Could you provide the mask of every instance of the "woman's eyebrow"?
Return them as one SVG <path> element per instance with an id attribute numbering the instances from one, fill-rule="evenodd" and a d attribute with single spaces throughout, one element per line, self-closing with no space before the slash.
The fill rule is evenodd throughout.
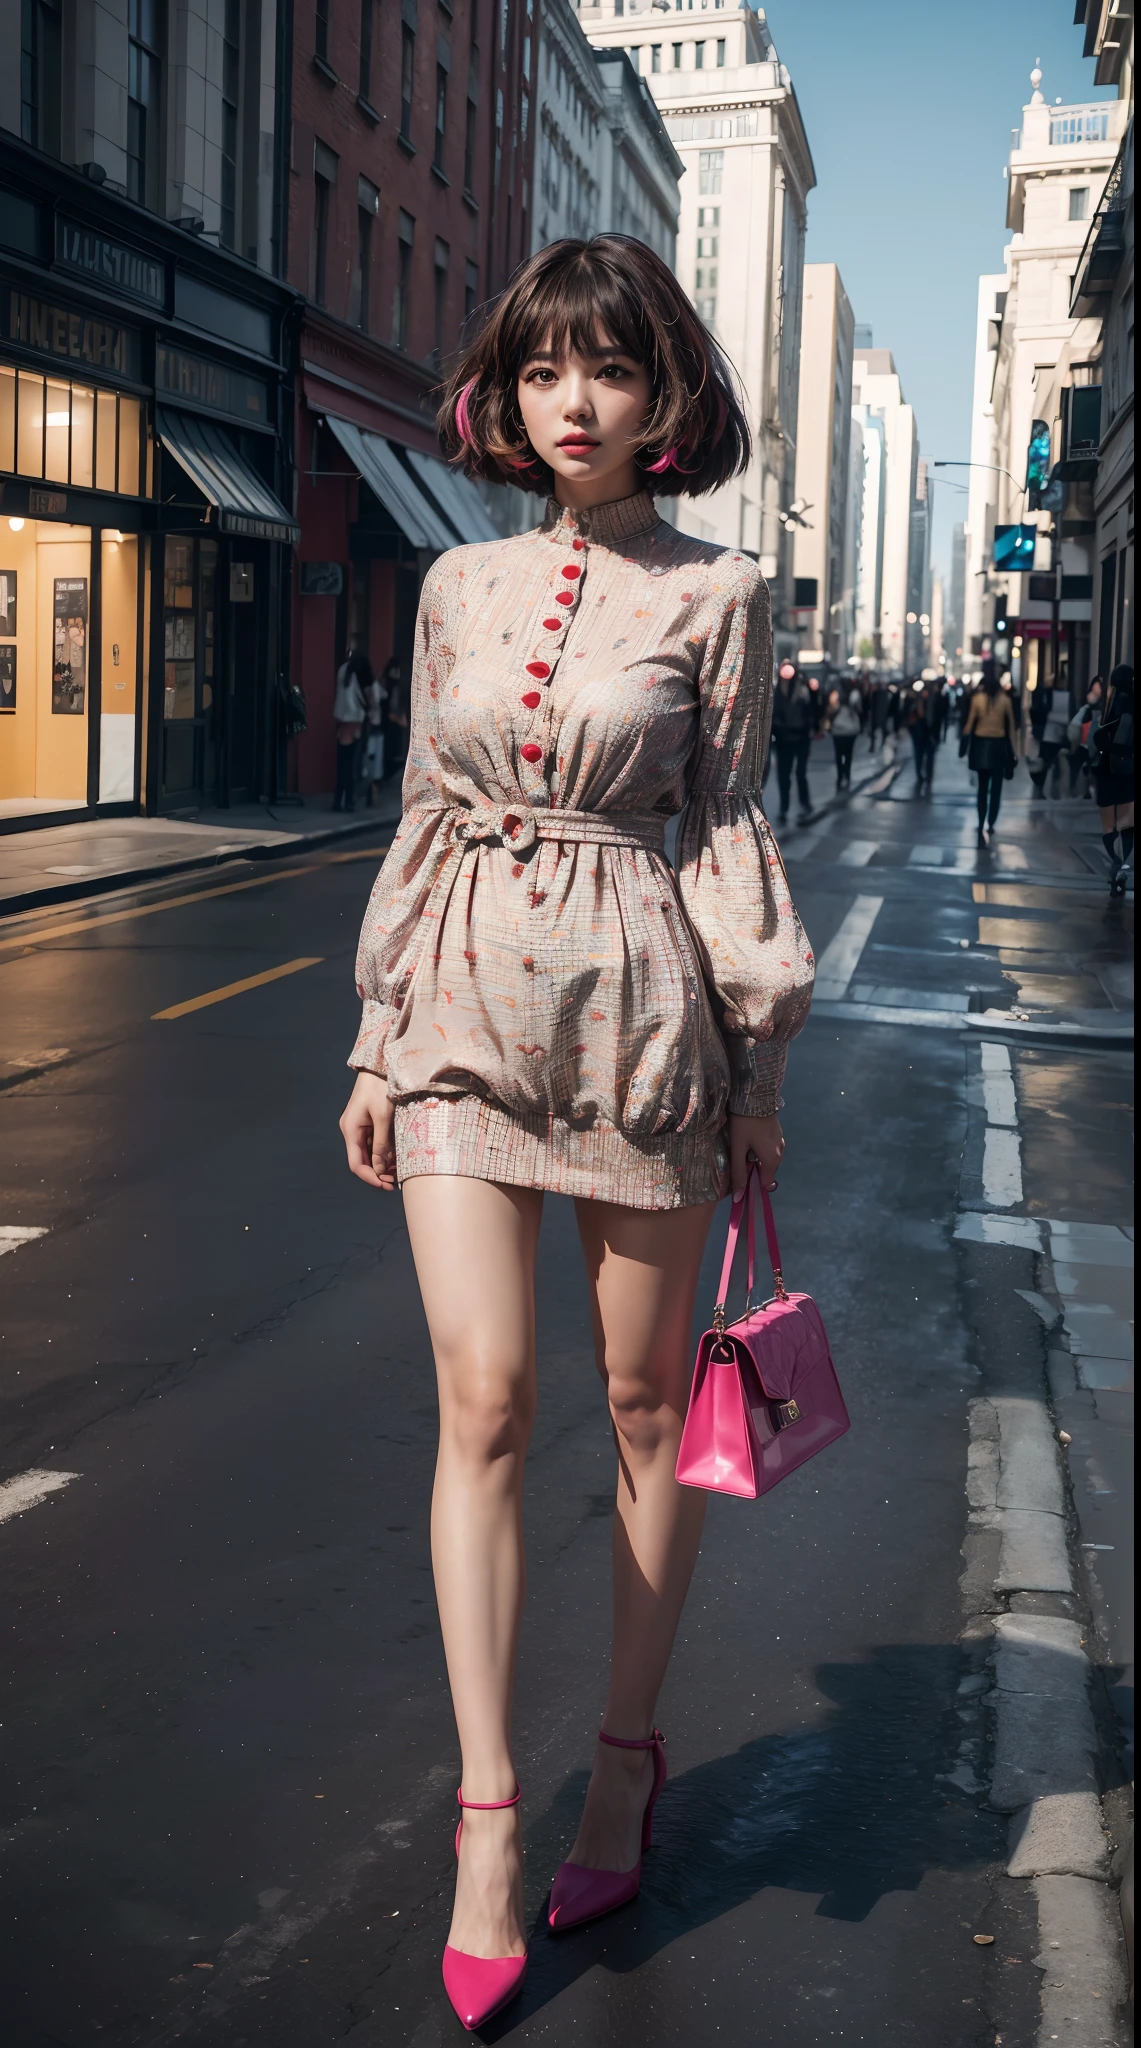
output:
<path id="1" fill-rule="evenodd" d="M 624 357 L 630 360 L 635 360 L 631 352 L 621 347 L 615 346 L 589 352 L 585 360 L 600 360 Z M 524 359 L 525 363 L 540 362 L 557 362 L 564 359 L 553 351 L 537 350 L 529 353 Z"/>

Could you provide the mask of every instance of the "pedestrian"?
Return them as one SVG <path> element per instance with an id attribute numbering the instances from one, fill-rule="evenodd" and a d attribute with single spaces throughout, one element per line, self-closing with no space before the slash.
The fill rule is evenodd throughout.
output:
<path id="1" fill-rule="evenodd" d="M 370 666 L 362 649 L 355 642 L 337 672 L 333 712 L 336 735 L 336 775 L 333 811 L 354 811 L 359 743 L 366 712 L 365 692 L 372 679 Z"/>
<path id="2" fill-rule="evenodd" d="M 903 715 L 913 746 L 917 792 L 930 787 L 933 772 L 935 744 L 930 713 L 930 694 L 921 680 L 915 680 L 905 702 Z"/>
<path id="3" fill-rule="evenodd" d="M 378 677 L 372 677 L 364 692 L 366 713 L 363 773 L 367 785 L 366 806 L 372 808 L 379 800 L 380 788 L 385 776 L 385 708 L 388 692 L 383 682 Z"/>
<path id="4" fill-rule="evenodd" d="M 1079 781 L 1083 783 L 1082 796 L 1087 799 L 1091 794 L 1090 773 L 1096 759 L 1092 744 L 1092 736 L 1098 722 L 1104 691 L 1104 679 L 1096 674 L 1088 685 L 1085 700 L 1075 713 L 1067 729 L 1069 781 L 1068 793 L 1071 799 L 1077 795 Z"/>
<path id="5" fill-rule="evenodd" d="M 836 789 L 838 793 L 850 787 L 853 754 L 860 728 L 860 713 L 861 703 L 859 690 L 853 686 L 844 696 L 838 689 L 832 693 L 836 701 L 831 715 L 830 726 L 836 764 Z"/>
<path id="6" fill-rule="evenodd" d="M 1112 670 L 1104 709 L 1092 737 L 1096 756 L 1095 792 L 1100 814 L 1103 842 L 1110 864 L 1110 892 L 1113 897 L 1123 896 L 1134 847 L 1134 778 L 1135 774 L 1134 673 L 1132 665 L 1120 664 Z"/>
<path id="7" fill-rule="evenodd" d="M 385 665 L 383 680 L 387 695 L 385 725 L 386 749 L 386 762 L 390 773 L 395 774 L 402 769 L 407 758 L 409 725 L 408 694 L 405 686 L 403 662 L 394 654 Z"/>
<path id="8" fill-rule="evenodd" d="M 1071 707 L 1068 689 L 1056 686 L 1040 686 L 1033 694 L 1030 712 L 1031 729 L 1038 747 L 1038 764 L 1029 771 L 1035 799 L 1044 801 L 1047 778 L 1051 779 L 1051 794 L 1056 800 L 1061 794 L 1061 755 L 1066 742 L 1071 713 Z"/>
<path id="9" fill-rule="evenodd" d="M 780 807 L 779 823 L 787 823 L 793 773 L 795 769 L 799 809 L 797 823 L 804 824 L 811 814 L 811 798 L 807 771 L 816 714 L 813 697 L 807 683 L 791 660 L 785 660 L 779 666 L 777 687 L 773 695 L 772 743 L 776 761 Z"/>
<path id="10" fill-rule="evenodd" d="M 977 776 L 978 846 L 987 844 L 985 827 L 992 835 L 997 824 L 1004 781 L 1012 776 L 1015 763 L 1015 719 L 1009 695 L 1004 692 L 994 659 L 983 660 L 980 686 L 971 696 L 960 742 L 960 753 L 967 753 L 969 770 Z"/>
<path id="11" fill-rule="evenodd" d="M 341 1125 L 352 1171 L 374 1188 L 400 1187 L 437 1364 L 441 1429 L 431 1527 L 436 1591 L 462 1759 L 456 1901 L 443 1972 L 450 2000 L 470 2029 L 515 1996 L 525 1967 L 521 1842 L 509 1723 L 523 1585 L 522 1469 L 535 1403 L 534 1266 L 544 1189 L 574 1195 L 618 1460 L 610 1689 L 576 1845 L 555 1878 L 547 1917 L 561 1932 L 633 1898 L 665 1759 L 654 1711 L 699 1545 L 704 1499 L 673 1477 L 690 1379 L 689 1330 L 702 1254 L 716 1201 L 756 1157 L 769 1183 L 784 1146 L 776 1113 L 787 1046 L 806 1016 L 813 967 L 759 795 L 772 677 L 767 587 L 750 557 L 689 538 L 658 518 L 650 490 L 697 496 L 746 471 L 752 442 L 726 359 L 660 257 L 632 237 L 557 240 L 530 258 L 488 310 L 447 386 L 440 421 L 445 450 L 473 476 L 550 492 L 537 530 L 437 559 L 424 584 L 417 630 L 404 817 L 366 913 L 357 968 L 365 1009 L 351 1064 L 360 1071 Z M 688 797 L 674 871 L 663 859 L 663 828 Z M 576 1669 L 582 1652 L 561 1618 L 553 1667 Z"/>

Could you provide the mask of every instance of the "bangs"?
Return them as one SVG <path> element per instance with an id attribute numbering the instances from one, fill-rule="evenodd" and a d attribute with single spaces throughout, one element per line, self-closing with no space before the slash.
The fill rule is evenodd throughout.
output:
<path id="1" fill-rule="evenodd" d="M 732 367 L 664 261 L 645 244 L 627 235 L 605 234 L 588 241 L 567 239 L 548 245 L 521 266 L 502 295 L 486 309 L 481 326 L 449 377 L 438 416 L 439 437 L 449 457 L 474 478 L 550 492 L 555 478 L 529 442 L 518 403 L 517 384 L 523 366 L 536 355 L 592 357 L 605 348 L 620 349 L 648 373 L 652 394 L 636 459 L 650 487 L 665 495 L 700 495 L 745 472 L 751 460 L 752 438 Z"/>
<path id="2" fill-rule="evenodd" d="M 513 357 L 511 367 L 516 375 L 533 355 L 550 350 L 557 358 L 573 353 L 589 358 L 607 347 L 618 347 L 652 373 L 656 354 L 651 333 L 630 282 L 591 262 L 585 249 L 570 243 L 564 262 L 551 265 L 535 292 L 518 303 L 516 317 L 506 323 L 504 354 Z"/>

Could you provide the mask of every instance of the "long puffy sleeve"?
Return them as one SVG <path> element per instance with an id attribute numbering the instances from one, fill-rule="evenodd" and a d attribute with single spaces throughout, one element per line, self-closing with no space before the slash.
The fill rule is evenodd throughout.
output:
<path id="1" fill-rule="evenodd" d="M 707 637 L 700 675 L 701 738 L 678 845 L 678 884 L 688 919 L 695 933 L 732 1070 L 729 1112 L 763 1117 L 778 1110 L 789 1042 L 806 1021 L 814 976 L 813 955 L 791 898 L 783 864 L 762 807 L 761 790 L 772 711 L 772 639 L 768 588 L 752 562 L 742 560 L 738 585 L 723 596 L 725 610 Z"/>
<path id="2" fill-rule="evenodd" d="M 363 1007 L 359 1033 L 348 1063 L 351 1067 L 385 1075 L 385 1045 L 399 1015 L 429 932 L 424 913 L 450 849 L 448 809 L 439 763 L 439 694 L 453 664 L 449 636 L 446 556 L 425 579 L 418 610 L 410 701 L 409 753 L 403 781 L 403 817 L 369 898 L 357 951 L 356 980 Z"/>

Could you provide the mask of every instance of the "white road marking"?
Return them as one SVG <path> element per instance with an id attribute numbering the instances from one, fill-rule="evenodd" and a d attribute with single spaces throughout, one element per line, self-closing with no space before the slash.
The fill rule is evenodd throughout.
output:
<path id="1" fill-rule="evenodd" d="M 815 986 L 817 996 L 826 1001 L 839 1001 L 845 996 L 884 900 L 879 896 L 859 895 L 844 918 L 838 930 L 818 960 Z"/>
<path id="2" fill-rule="evenodd" d="M 0 1524 L 40 1503 L 82 1475 L 77 1473 L 32 1469 L 0 1485 Z"/>
<path id="3" fill-rule="evenodd" d="M 959 1215 L 954 1234 L 957 1240 L 996 1246 L 1026 1249 L 1039 1253 L 1043 1250 L 1041 1227 L 1037 1220 L 1030 1218 L 998 1216 L 978 1211 L 965 1211 Z"/>
<path id="4" fill-rule="evenodd" d="M 849 842 L 838 856 L 836 864 L 854 867 L 867 866 L 878 850 L 880 842 L 855 839 Z"/>
<path id="5" fill-rule="evenodd" d="M 1003 867 L 1009 871 L 1027 871 L 1029 865 L 1026 851 L 1020 846 L 1008 843 L 998 843 L 994 849 Z"/>
<path id="6" fill-rule="evenodd" d="M 830 834 L 832 827 L 832 820 L 829 816 L 813 826 L 797 830 L 795 836 L 781 840 L 781 853 L 786 864 L 807 857 L 821 840 Z"/>
<path id="7" fill-rule="evenodd" d="M 985 1135 L 982 1174 L 984 1196 L 995 1208 L 1012 1208 L 1021 1203 L 1024 1197 L 1018 1131 L 988 1127 Z"/>
<path id="8" fill-rule="evenodd" d="M 943 850 L 940 846 L 919 844 L 912 847 L 908 857 L 908 865 L 943 866 Z"/>
<path id="9" fill-rule="evenodd" d="M 13 1226 L 0 1226 L 0 1256 L 16 1250 L 21 1246 L 47 1234 L 47 1227 Z"/>

